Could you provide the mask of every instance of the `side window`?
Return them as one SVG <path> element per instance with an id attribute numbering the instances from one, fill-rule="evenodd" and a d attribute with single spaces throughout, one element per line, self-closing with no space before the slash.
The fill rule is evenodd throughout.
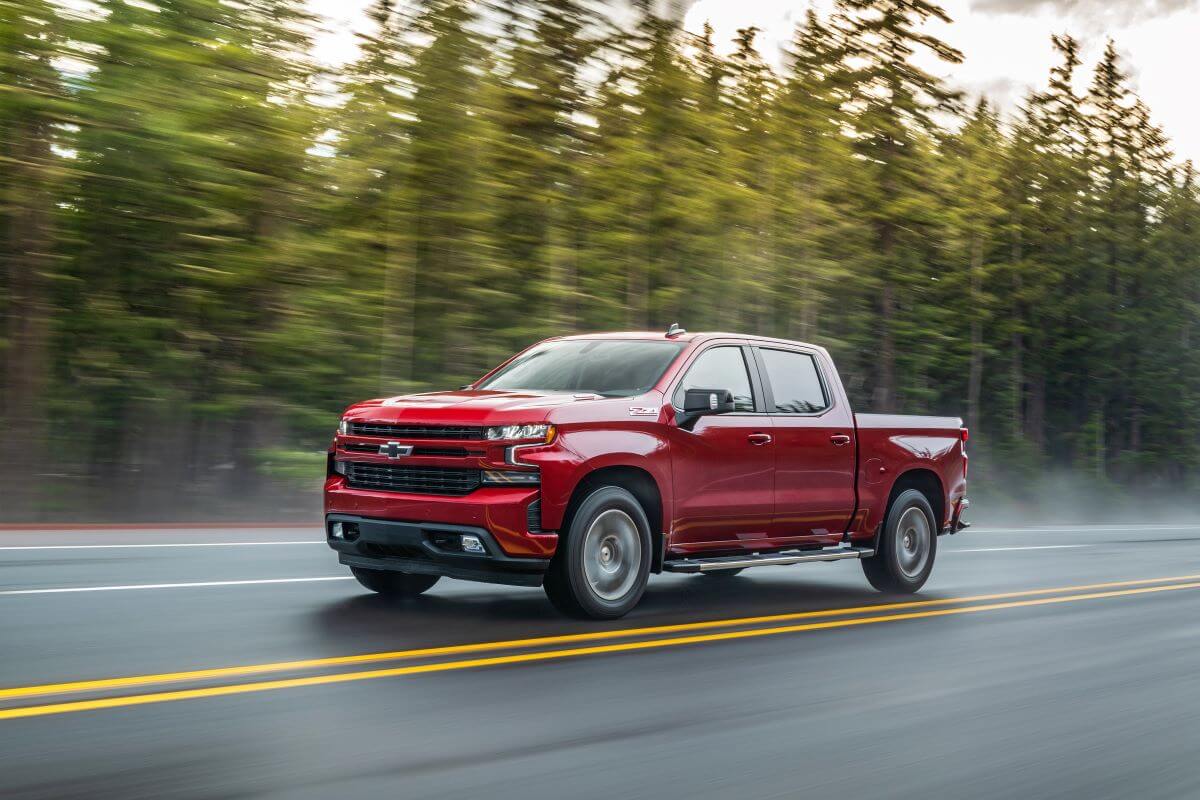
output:
<path id="1" fill-rule="evenodd" d="M 808 354 L 797 352 L 762 348 L 758 351 L 763 361 L 773 396 L 774 407 L 770 412 L 776 414 L 803 414 L 819 412 L 829 407 L 829 401 L 825 394 L 814 358 Z"/>
<path id="2" fill-rule="evenodd" d="M 685 391 L 692 388 L 715 389 L 727 389 L 733 392 L 735 411 L 754 412 L 753 396 L 746 362 L 741 348 L 737 346 L 722 346 L 705 350 L 691 366 L 676 391 L 673 400 L 676 407 L 682 407 Z"/>

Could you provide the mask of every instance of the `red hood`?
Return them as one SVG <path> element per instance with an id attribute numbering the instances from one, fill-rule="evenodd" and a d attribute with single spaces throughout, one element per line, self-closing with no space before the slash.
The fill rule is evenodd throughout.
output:
<path id="1" fill-rule="evenodd" d="M 366 401 L 352 406 L 343 415 L 351 419 L 382 422 L 401 421 L 415 423 L 457 424 L 462 425 L 532 423 L 545 421 L 552 410 L 577 403 L 595 403 L 603 399 L 596 395 L 547 394 L 482 390 L 460 390 L 414 394 Z"/>

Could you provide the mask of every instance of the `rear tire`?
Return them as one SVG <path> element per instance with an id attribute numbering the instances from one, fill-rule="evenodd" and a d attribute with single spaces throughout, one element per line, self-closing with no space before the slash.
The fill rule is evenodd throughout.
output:
<path id="1" fill-rule="evenodd" d="M 936 553 L 937 531 L 931 506 L 923 493 L 915 489 L 908 489 L 897 496 L 889 508 L 884 524 L 877 538 L 875 555 L 861 561 L 865 576 L 873 587 L 882 592 L 907 594 L 917 592 L 924 584 L 931 573 Z"/>
<path id="2" fill-rule="evenodd" d="M 384 570 L 374 570 L 355 567 L 350 567 L 353 575 L 363 587 L 385 596 L 396 597 L 416 597 L 436 584 L 440 576 L 434 575 L 416 574 Z"/>
<path id="3" fill-rule="evenodd" d="M 628 613 L 640 600 L 648 580 L 651 554 L 651 540 L 649 522 L 641 505 L 628 490 L 616 486 L 604 486 L 592 491 L 578 506 L 552 560 L 544 581 L 544 590 L 554 606 L 567 615 L 595 619 L 617 619 Z"/>

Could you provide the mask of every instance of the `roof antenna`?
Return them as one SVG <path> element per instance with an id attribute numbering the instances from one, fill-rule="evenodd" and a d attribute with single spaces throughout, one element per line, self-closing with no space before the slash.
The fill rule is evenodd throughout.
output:
<path id="1" fill-rule="evenodd" d="M 667 331 L 666 335 L 668 338 L 687 333 L 688 332 L 676 322 L 670 325 Z"/>

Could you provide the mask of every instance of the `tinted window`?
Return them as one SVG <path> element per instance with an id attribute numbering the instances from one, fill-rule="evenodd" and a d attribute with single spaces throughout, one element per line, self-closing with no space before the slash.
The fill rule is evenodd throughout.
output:
<path id="1" fill-rule="evenodd" d="M 811 355 L 796 352 L 767 349 L 759 349 L 773 394 L 774 409 L 772 413 L 810 413 L 822 411 L 829 405 L 822 386 L 814 359 Z"/>
<path id="2" fill-rule="evenodd" d="M 711 389 L 726 389 L 732 391 L 736 411 L 754 411 L 753 395 L 746 363 L 741 348 L 734 346 L 711 348 L 702 353 L 691 366 L 676 392 L 673 400 L 677 407 L 682 407 L 685 390 L 694 388 Z"/>
<path id="3" fill-rule="evenodd" d="M 496 390 L 519 390 L 541 392 L 588 392 L 608 396 L 633 396 L 645 393 L 653 387 L 683 347 L 682 343 L 659 341 L 618 340 L 566 340 L 545 343 L 526 352 L 476 388 Z"/>

